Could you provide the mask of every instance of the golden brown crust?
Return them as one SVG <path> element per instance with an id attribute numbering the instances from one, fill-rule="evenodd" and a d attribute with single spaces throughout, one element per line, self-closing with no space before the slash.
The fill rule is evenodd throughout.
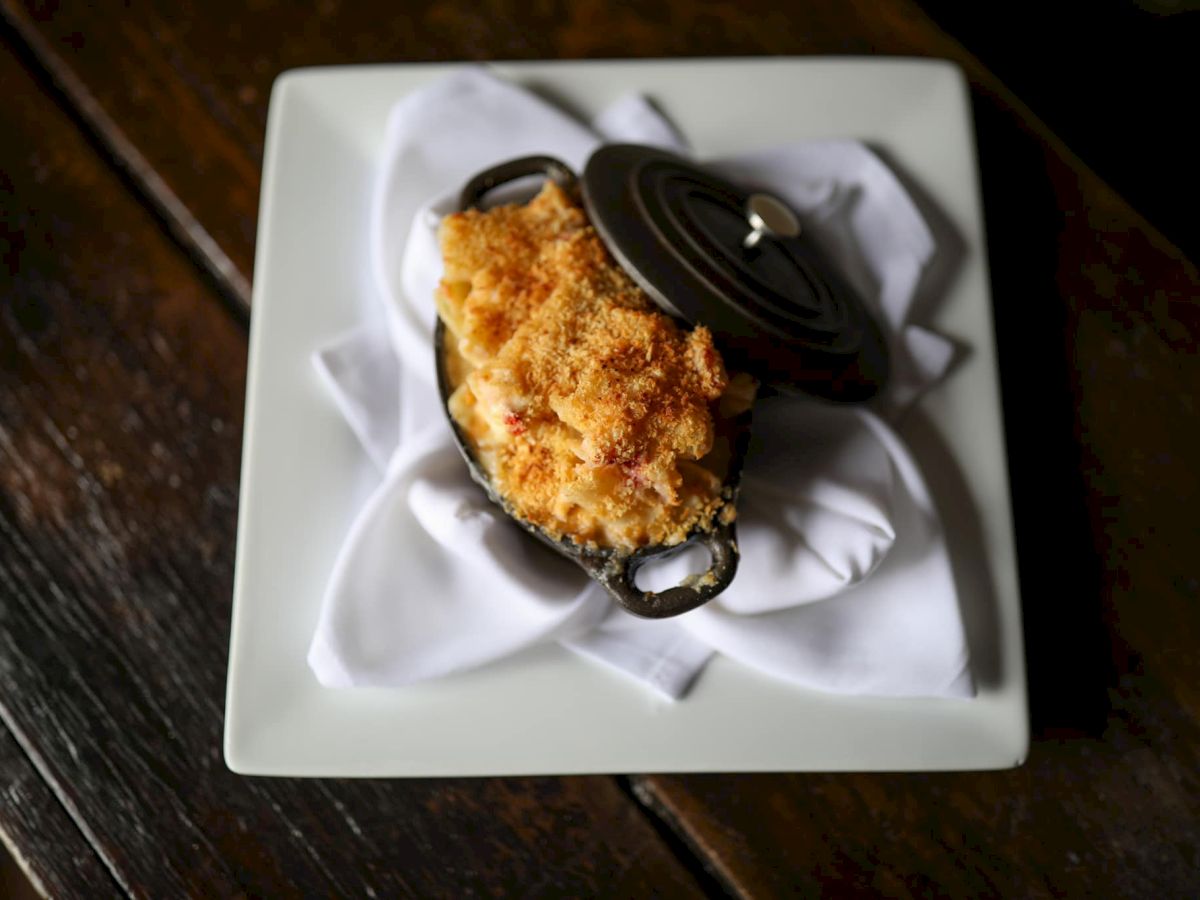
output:
<path id="1" fill-rule="evenodd" d="M 499 491 L 519 515 L 553 535 L 569 535 L 578 542 L 623 548 L 680 542 L 697 526 L 707 525 L 722 506 L 721 477 L 700 463 L 714 446 L 713 411 L 729 383 L 708 329 L 683 330 L 658 310 L 609 255 L 582 212 L 560 188 L 550 182 L 530 204 L 448 216 L 439 232 L 447 269 L 437 297 L 440 312 L 470 369 L 452 397 L 451 411 Z"/>
<path id="2" fill-rule="evenodd" d="M 545 269 L 537 264 L 546 247 L 557 239 L 586 227 L 586 217 L 552 181 L 546 187 L 534 200 L 523 206 L 500 206 L 485 213 L 470 211 L 449 216 L 441 224 L 440 234 L 445 270 L 437 299 L 440 314 L 460 340 L 463 357 L 477 365 L 496 354 L 532 309 L 544 301 L 551 288 Z"/>

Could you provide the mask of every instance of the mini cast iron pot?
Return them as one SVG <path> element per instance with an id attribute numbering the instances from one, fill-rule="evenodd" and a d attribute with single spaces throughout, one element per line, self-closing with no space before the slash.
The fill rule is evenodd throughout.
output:
<path id="1" fill-rule="evenodd" d="M 460 196 L 460 210 L 475 208 L 496 187 L 527 176 L 544 175 L 582 201 L 590 220 L 614 257 L 665 313 L 687 323 L 708 325 L 729 367 L 752 372 L 766 388 L 801 393 L 836 402 L 859 402 L 873 397 L 887 380 L 887 346 L 863 303 L 802 232 L 794 213 L 772 196 L 739 188 L 679 157 L 656 148 L 608 144 L 590 156 L 581 179 L 565 163 L 549 157 L 526 157 L 498 165 L 470 179 Z M 716 597 L 732 582 L 739 561 L 735 525 L 718 514 L 709 529 L 696 528 L 681 545 L 644 547 L 632 552 L 587 548 L 567 539 L 556 539 L 521 518 L 497 491 L 446 406 L 452 390 L 445 361 L 446 330 L 439 317 L 434 336 L 439 391 L 457 443 L 473 479 L 520 526 L 583 569 L 629 612 L 646 618 L 664 618 L 687 612 Z M 645 592 L 635 585 L 636 573 L 647 561 L 664 558 L 700 542 L 711 553 L 710 569 L 662 592 Z M 750 431 L 749 411 L 723 426 L 717 437 L 730 443 L 731 457 L 721 491 L 728 504 L 735 504 Z"/>

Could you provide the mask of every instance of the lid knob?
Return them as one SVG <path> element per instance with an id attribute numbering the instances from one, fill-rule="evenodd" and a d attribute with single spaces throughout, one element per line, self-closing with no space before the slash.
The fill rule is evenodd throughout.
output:
<path id="1" fill-rule="evenodd" d="M 780 238 L 796 238 L 800 232 L 800 224 L 796 216 L 783 202 L 768 194 L 762 193 L 754 193 L 746 200 L 745 209 L 747 220 L 753 230 L 742 241 L 743 248 L 751 249 L 758 245 L 763 237 Z"/>
<path id="2" fill-rule="evenodd" d="M 814 240 L 805 240 L 807 230 L 780 194 L 754 193 L 667 151 L 638 145 L 612 144 L 597 149 L 588 160 L 580 185 L 588 216 L 617 261 L 661 309 L 677 319 L 709 327 L 729 367 L 748 370 L 772 386 L 839 402 L 858 402 L 874 396 L 886 384 L 889 368 L 888 345 L 868 306 Z"/>

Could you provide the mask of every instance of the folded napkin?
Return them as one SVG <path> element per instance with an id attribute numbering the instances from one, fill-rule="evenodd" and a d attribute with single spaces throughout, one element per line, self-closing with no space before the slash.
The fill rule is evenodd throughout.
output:
<path id="1" fill-rule="evenodd" d="M 436 394 L 432 350 L 433 294 L 441 269 L 435 229 L 469 176 L 500 160 L 531 154 L 553 154 L 578 169 L 601 140 L 651 143 L 686 153 L 682 138 L 643 97 L 624 97 L 586 127 L 537 97 L 478 68 L 466 68 L 407 96 L 392 111 L 372 207 L 370 247 L 374 279 L 388 327 L 365 327 L 331 341 L 313 360 L 339 408 L 383 477 L 346 536 L 328 584 L 308 660 L 319 681 L 328 686 L 409 684 L 488 663 L 537 644 L 552 641 L 611 667 L 673 699 L 682 696 L 714 652 L 798 685 L 824 691 L 881 695 L 967 697 L 974 691 L 954 584 L 939 522 L 917 466 L 894 431 L 878 413 L 779 397 L 758 402 L 739 506 L 738 532 L 742 561 L 732 586 L 707 606 L 667 621 L 641 620 L 622 611 L 572 564 L 532 541 L 491 504 L 468 478 Z M 882 409 L 895 415 L 944 374 L 953 354 L 948 341 L 907 321 L 916 282 L 935 248 L 928 229 L 891 171 L 855 141 L 801 143 L 709 163 L 733 180 L 752 182 L 785 198 L 874 306 L 893 349 L 894 380 Z M 638 573 L 643 587 L 662 588 L 706 567 L 705 551 L 693 548 Z"/>

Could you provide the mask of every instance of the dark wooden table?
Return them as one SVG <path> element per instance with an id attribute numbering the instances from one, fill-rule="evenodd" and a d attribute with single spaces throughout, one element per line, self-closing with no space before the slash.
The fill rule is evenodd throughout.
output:
<path id="1" fill-rule="evenodd" d="M 656 4 L 643 13 L 618 4 L 445 1 L 364 5 L 325 0 L 303 15 L 291 4 L 144 0 L 124 7 L 1 0 L 0 134 L 0 831 L 37 885 L 58 896 L 604 894 L 1062 896 L 1195 896 L 1200 885 L 1200 536 L 1197 517 L 1200 276 L 1184 256 L 1100 180 L 1003 85 L 908 0 Z M 1001 774 L 653 776 L 351 782 L 245 779 L 228 773 L 220 755 L 254 235 L 267 98 L 272 78 L 287 67 L 328 63 L 468 59 L 833 53 L 937 56 L 957 60 L 971 80 L 984 186 L 1026 622 L 1035 741 L 1025 767 Z"/>

